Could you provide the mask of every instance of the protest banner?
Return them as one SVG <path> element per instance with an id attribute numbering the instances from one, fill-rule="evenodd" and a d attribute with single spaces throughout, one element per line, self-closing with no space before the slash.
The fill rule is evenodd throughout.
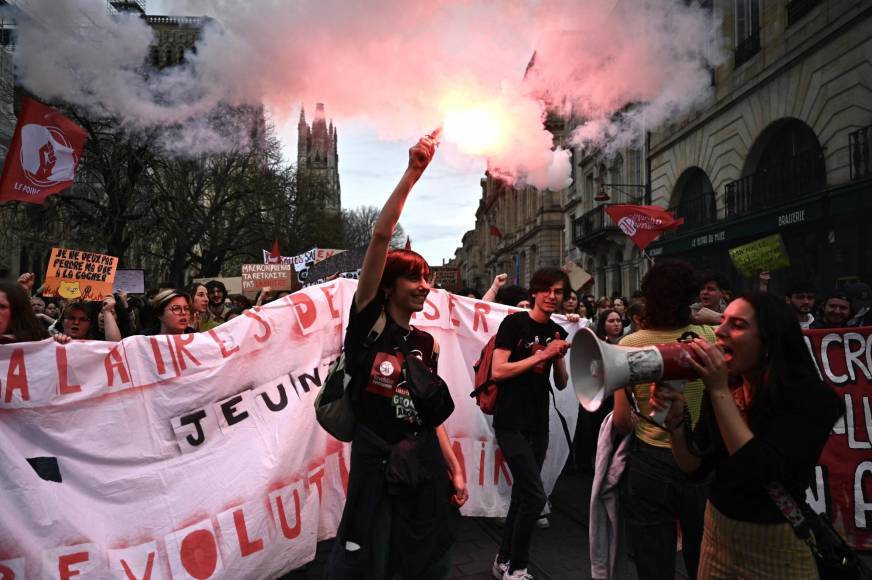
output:
<path id="1" fill-rule="evenodd" d="M 138 269 L 117 269 L 113 285 L 113 293 L 122 291 L 128 294 L 143 294 L 145 291 L 144 274 L 144 270 Z"/>
<path id="2" fill-rule="evenodd" d="M 343 279 L 303 290 L 244 314 L 206 333 L 168 336 L 132 336 L 119 343 L 78 340 L 63 346 L 50 340 L 0 346 L 0 490 L 0 571 L 12 570 L 16 578 L 71 577 L 201 578 L 256 579 L 276 577 L 313 559 L 317 541 L 334 536 L 341 516 L 349 470 L 349 446 L 330 438 L 315 422 L 314 401 L 329 365 L 338 356 L 357 282 Z M 447 433 L 466 473 L 470 498 L 461 513 L 471 516 L 502 516 L 508 509 L 511 475 L 504 457 L 496 444 L 490 417 L 481 413 L 472 398 L 472 366 L 481 348 L 512 308 L 434 291 L 411 323 L 433 334 L 441 348 L 440 373 L 449 385 L 457 408 L 446 424 Z M 542 474 L 549 493 L 569 453 L 564 437 L 552 436 Z M 578 403 L 571 386 L 556 393 L 556 402 L 574 433 Z M 551 433 L 563 433 L 552 406 Z M 554 317 L 572 333 L 577 327 Z"/>
<path id="3" fill-rule="evenodd" d="M 459 289 L 460 285 L 460 270 L 456 268 L 444 266 L 431 267 L 431 273 L 434 285 L 438 287 L 451 291 L 455 291 Z"/>
<path id="4" fill-rule="evenodd" d="M 870 401 L 872 393 L 872 327 L 830 330 L 805 330 L 807 344 L 814 358 L 822 379 L 844 400 L 846 413 L 836 424 L 814 472 L 814 479 L 807 493 L 807 501 L 819 513 L 826 512 L 832 519 L 834 525 L 850 545 L 859 550 L 872 550 L 872 417 Z"/>
<path id="5" fill-rule="evenodd" d="M 60 297 L 72 300 L 99 301 L 112 294 L 113 284 L 118 263 L 118 257 L 101 254 L 61 248 L 53 248 L 49 259 L 43 295 L 47 297 Z"/>
<path id="6" fill-rule="evenodd" d="M 730 249 L 729 254 L 732 262 L 738 272 L 746 278 L 756 277 L 762 271 L 772 271 L 791 266 L 781 235 L 777 233 L 752 242 Z"/>
<path id="7" fill-rule="evenodd" d="M 242 264 L 242 288 L 244 292 L 248 292 L 268 287 L 272 290 L 293 290 L 294 268 L 291 264 Z"/>

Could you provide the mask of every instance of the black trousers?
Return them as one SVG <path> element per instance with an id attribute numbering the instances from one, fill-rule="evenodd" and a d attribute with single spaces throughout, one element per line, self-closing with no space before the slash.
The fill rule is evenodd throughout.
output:
<path id="1" fill-rule="evenodd" d="M 498 557 L 501 562 L 509 561 L 511 571 L 527 568 L 533 530 L 547 499 L 540 473 L 546 455 L 548 444 L 548 431 L 538 433 L 496 429 L 495 433 L 497 441 L 509 467 L 513 480 L 510 505 L 506 520 Z"/>
<path id="2" fill-rule="evenodd" d="M 676 521 L 680 524 L 682 532 L 682 554 L 689 578 L 695 580 L 699 563 L 704 521 L 704 513 L 708 490 L 708 482 L 691 480 L 682 472 L 673 459 L 671 449 L 655 447 L 634 439 L 623 477 L 621 493 L 622 513 L 626 520 L 630 545 L 640 580 L 673 580 L 675 576 L 677 537 Z"/>

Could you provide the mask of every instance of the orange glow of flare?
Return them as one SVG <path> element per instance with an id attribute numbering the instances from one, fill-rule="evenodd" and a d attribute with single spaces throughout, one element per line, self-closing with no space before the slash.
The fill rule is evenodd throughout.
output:
<path id="1" fill-rule="evenodd" d="M 499 151 L 507 145 L 507 138 L 510 133 L 510 118 L 506 111 L 496 103 L 481 103 L 470 106 L 453 105 L 445 106 L 442 139 L 454 143 L 460 151 L 467 154 L 485 156 L 491 155 Z"/>

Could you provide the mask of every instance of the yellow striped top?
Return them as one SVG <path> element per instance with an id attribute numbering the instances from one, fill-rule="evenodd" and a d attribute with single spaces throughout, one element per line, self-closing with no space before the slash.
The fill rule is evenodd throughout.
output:
<path id="1" fill-rule="evenodd" d="M 681 329 L 669 330 L 640 330 L 624 337 L 620 342 L 620 346 L 639 347 L 674 342 L 685 332 L 689 331 L 694 332 L 711 343 L 715 343 L 714 327 L 703 325 L 690 325 Z M 635 436 L 644 442 L 654 446 L 666 448 L 670 447 L 670 438 L 668 432 L 652 425 L 646 421 L 639 420 L 635 428 Z M 684 393 L 694 427 L 699 417 L 704 386 L 701 380 L 687 381 Z M 636 385 L 632 387 L 641 413 L 646 416 L 651 412 L 649 401 L 652 383 Z"/>

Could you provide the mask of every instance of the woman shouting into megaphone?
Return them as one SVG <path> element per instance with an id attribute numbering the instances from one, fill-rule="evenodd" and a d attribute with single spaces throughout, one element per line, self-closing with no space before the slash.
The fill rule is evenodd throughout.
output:
<path id="1" fill-rule="evenodd" d="M 697 340 L 693 343 L 696 360 L 691 362 L 706 386 L 699 420 L 692 431 L 685 422 L 684 395 L 664 387 L 655 388 L 651 400 L 652 408 L 663 409 L 671 403 L 665 424 L 671 429 L 671 450 L 681 470 L 698 475 L 714 472 L 705 514 L 703 540 L 697 578 L 818 578 L 816 563 L 807 545 L 796 535 L 775 502 L 789 494 L 801 505 L 814 467 L 835 422 L 843 412 L 838 396 L 821 382 L 795 316 L 783 302 L 768 294 L 747 294 L 735 300 L 725 310 L 723 323 L 716 329 L 716 345 Z M 742 377 L 742 386 L 730 390 L 728 376 Z"/>

